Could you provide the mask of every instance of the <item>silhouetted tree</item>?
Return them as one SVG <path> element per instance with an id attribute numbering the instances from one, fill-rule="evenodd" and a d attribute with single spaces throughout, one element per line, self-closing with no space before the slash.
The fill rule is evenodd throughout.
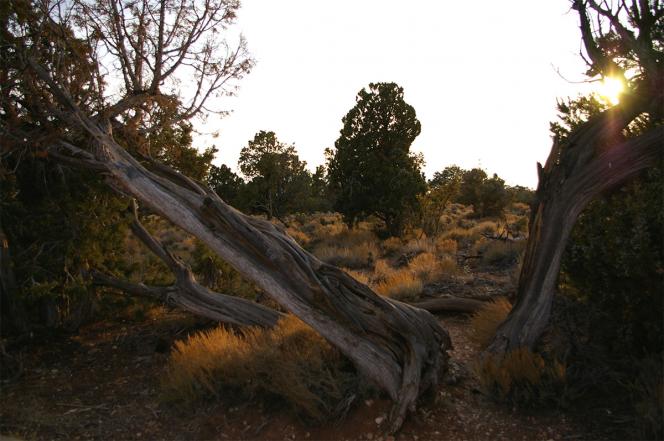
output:
<path id="1" fill-rule="evenodd" d="M 335 209 L 342 213 L 349 224 L 368 215 L 374 215 L 383 220 L 391 233 L 397 235 L 402 231 L 407 214 L 417 207 L 417 196 L 426 190 L 425 180 L 420 170 L 423 162 L 422 157 L 411 154 L 410 146 L 421 130 L 414 108 L 404 101 L 403 89 L 395 83 L 371 83 L 368 89 L 359 90 L 356 104 L 343 119 L 343 127 L 335 144 L 335 150 L 328 153 L 328 179 L 335 198 Z"/>
<path id="2" fill-rule="evenodd" d="M 217 193 L 223 200 L 239 209 L 245 208 L 245 204 L 241 200 L 241 195 L 245 184 L 244 180 L 223 163 L 219 166 L 212 165 L 206 181 L 207 185 Z"/>
<path id="3" fill-rule="evenodd" d="M 556 136 L 545 166 L 538 165 L 539 183 L 531 211 L 529 239 L 518 286 L 517 301 L 506 320 L 498 329 L 488 352 L 503 352 L 522 346 L 532 347 L 542 333 L 549 319 L 563 252 L 578 216 L 591 201 L 610 189 L 614 189 L 661 161 L 664 154 L 664 88 L 661 83 L 664 76 L 664 6 L 659 1 L 599 2 L 592 0 L 573 0 L 572 5 L 578 14 L 589 77 L 613 77 L 624 81 L 627 89 L 617 104 L 591 117 L 562 137 Z M 630 127 L 645 120 L 648 128 L 637 134 L 630 133 Z"/>
<path id="4" fill-rule="evenodd" d="M 296 211 L 309 197 L 311 186 L 311 175 L 306 169 L 306 162 L 300 161 L 293 145 L 288 145 L 279 141 L 274 132 L 259 131 L 241 151 L 238 165 L 243 174 L 250 180 L 247 184 L 247 193 L 251 201 L 250 205 L 254 210 L 265 213 L 270 218 L 274 216 L 279 217 L 289 212 Z"/>

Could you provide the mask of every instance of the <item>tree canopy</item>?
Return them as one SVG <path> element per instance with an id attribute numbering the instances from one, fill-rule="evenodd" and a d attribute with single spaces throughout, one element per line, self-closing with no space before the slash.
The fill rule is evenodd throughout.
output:
<path id="1" fill-rule="evenodd" d="M 403 88 L 394 83 L 371 83 L 368 88 L 359 91 L 356 100 L 356 104 L 343 119 L 343 127 L 332 151 L 328 151 L 328 180 L 336 200 L 334 207 L 350 222 L 373 214 L 384 221 L 391 232 L 397 234 L 404 228 L 405 214 L 417 206 L 417 195 L 425 191 L 425 180 L 420 170 L 423 163 L 422 157 L 410 153 L 411 144 L 420 133 L 421 127 L 414 108 L 405 102 Z"/>

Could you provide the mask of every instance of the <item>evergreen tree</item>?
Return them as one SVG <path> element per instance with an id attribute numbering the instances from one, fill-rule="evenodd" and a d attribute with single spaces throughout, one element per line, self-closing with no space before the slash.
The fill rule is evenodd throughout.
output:
<path id="1" fill-rule="evenodd" d="M 414 108 L 404 101 L 403 88 L 394 83 L 371 83 L 368 89 L 359 90 L 356 104 L 343 119 L 343 127 L 335 144 L 335 150 L 328 152 L 329 183 L 336 199 L 334 208 L 342 213 L 349 224 L 372 214 L 383 220 L 391 234 L 398 235 L 403 229 L 407 214 L 418 206 L 417 196 L 426 190 L 425 180 L 421 172 L 422 157 L 410 153 L 410 146 L 421 130 Z"/>

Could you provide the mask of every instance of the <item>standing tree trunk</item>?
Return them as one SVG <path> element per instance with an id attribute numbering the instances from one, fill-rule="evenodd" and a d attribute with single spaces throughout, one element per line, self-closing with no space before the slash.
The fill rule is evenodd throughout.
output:
<path id="1" fill-rule="evenodd" d="M 589 202 L 601 193 L 618 185 L 661 160 L 664 149 L 664 127 L 658 127 L 638 137 L 619 141 L 620 132 L 636 115 L 639 107 L 636 102 L 627 102 L 623 105 L 608 110 L 592 119 L 578 129 L 564 146 L 554 145 L 544 168 L 539 167 L 540 180 L 531 214 L 529 240 L 519 281 L 516 303 L 505 321 L 498 329 L 495 338 L 486 351 L 496 353 L 505 352 L 521 346 L 532 348 L 548 323 L 563 253 L 577 217 Z"/>
<path id="2" fill-rule="evenodd" d="M 629 89 L 615 106 L 594 116 L 571 132 L 563 143 L 555 142 L 544 168 L 538 164 L 539 182 L 529 224 L 530 234 L 519 282 L 516 303 L 486 351 L 495 353 L 503 353 L 520 346 L 532 348 L 547 324 L 564 250 L 577 218 L 586 205 L 599 194 L 617 186 L 660 161 L 664 153 L 664 61 L 661 42 L 661 23 L 664 16 L 664 7 L 658 2 L 637 1 L 627 2 L 598 2 L 594 0 L 572 0 L 572 8 L 578 12 L 582 39 L 588 66 L 588 75 L 622 79 Z M 624 139 L 631 123 L 636 123 L 638 136 Z M 629 82 L 624 78 L 627 71 L 631 77 Z"/>

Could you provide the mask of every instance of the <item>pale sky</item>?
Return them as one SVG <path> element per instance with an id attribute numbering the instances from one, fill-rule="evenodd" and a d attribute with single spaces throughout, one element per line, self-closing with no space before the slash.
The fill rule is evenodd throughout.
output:
<path id="1" fill-rule="evenodd" d="M 324 162 L 323 150 L 333 146 L 342 126 L 342 117 L 354 106 L 356 93 L 371 82 L 395 82 L 404 88 L 405 100 L 415 108 L 423 130 L 410 149 L 425 156 L 427 177 L 449 165 L 456 164 L 464 168 L 483 167 L 489 174 L 496 173 L 512 185 L 537 186 L 536 161 L 544 162 L 551 146 L 548 124 L 555 116 L 556 97 L 574 96 L 589 89 L 589 84 L 573 84 L 560 77 L 556 69 L 569 81 L 582 81 L 586 67 L 578 54 L 581 46 L 577 15 L 569 9 L 569 0 L 460 1 L 321 0 L 244 0 L 234 28 L 246 36 L 249 50 L 258 63 L 252 72 L 240 82 L 237 97 L 223 99 L 220 104 L 233 112 L 222 119 L 211 115 L 201 131 L 219 131 L 219 138 L 198 136 L 194 143 L 199 147 L 215 144 L 220 150 L 215 163 L 224 163 L 236 170 L 240 150 L 260 130 L 272 130 L 283 143 L 294 143 L 301 159 L 306 160 L 310 169 Z"/>

